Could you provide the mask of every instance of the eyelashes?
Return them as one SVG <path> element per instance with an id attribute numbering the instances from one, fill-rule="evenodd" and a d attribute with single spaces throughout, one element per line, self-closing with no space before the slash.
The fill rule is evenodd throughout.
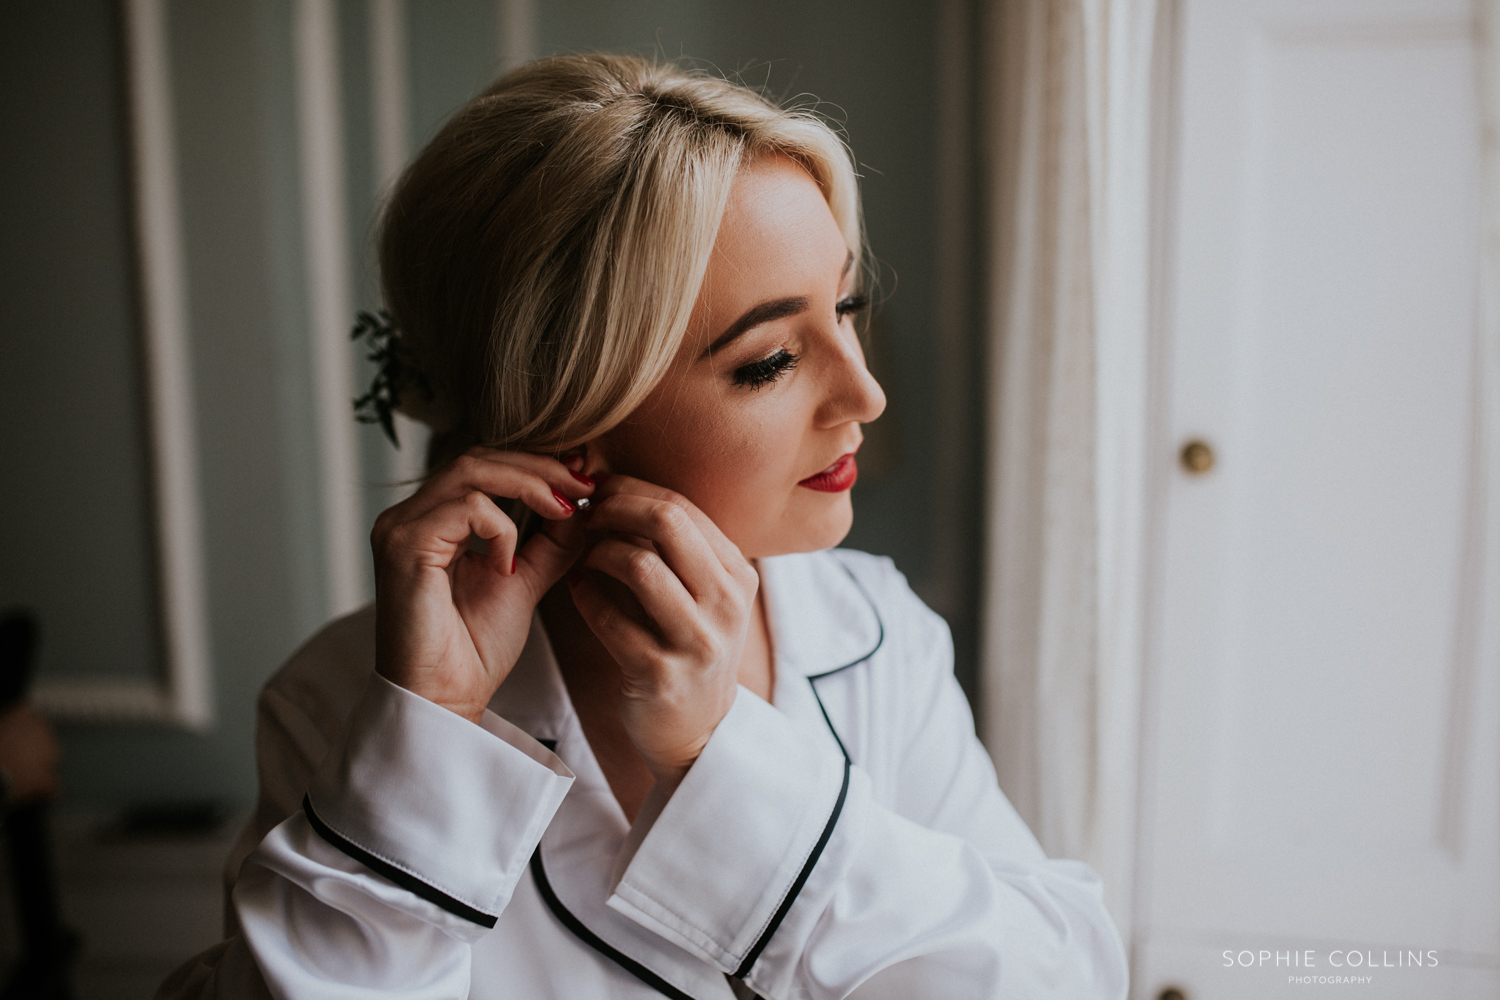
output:
<path id="1" fill-rule="evenodd" d="M 868 296 L 860 294 L 845 297 L 836 305 L 836 313 L 841 320 L 846 316 L 859 313 L 868 308 L 869 304 Z"/>
<path id="2" fill-rule="evenodd" d="M 766 358 L 747 364 L 734 371 L 734 385 L 746 387 L 757 390 L 780 379 L 783 375 L 795 368 L 799 358 L 782 348 Z"/>
<path id="3" fill-rule="evenodd" d="M 782 348 L 767 357 L 742 366 L 733 372 L 733 384 L 738 387 L 746 387 L 756 390 L 773 383 L 795 368 L 799 360 L 798 356 Z M 863 295 L 851 295 L 839 301 L 834 309 L 840 321 L 846 317 L 861 312 L 869 306 L 869 298 Z"/>

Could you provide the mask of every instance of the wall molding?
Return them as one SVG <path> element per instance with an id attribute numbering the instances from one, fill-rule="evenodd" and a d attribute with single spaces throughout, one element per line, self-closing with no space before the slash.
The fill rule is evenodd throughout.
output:
<path id="1" fill-rule="evenodd" d="M 374 189 L 377 205 L 383 204 L 412 154 L 410 49 L 407 29 L 409 13 L 408 0 L 368 0 L 370 85 Z M 398 413 L 395 417 L 397 435 L 402 445 L 385 449 L 384 477 L 395 490 L 389 496 L 392 503 L 415 491 L 426 470 L 425 457 L 428 427 Z M 502 74 L 536 57 L 536 9 L 533 0 L 496 0 L 496 16 L 498 65 Z"/>
<path id="2" fill-rule="evenodd" d="M 536 10 L 534 0 L 498 0 L 498 12 L 500 70 L 503 74 L 536 57 Z"/>
<path id="3" fill-rule="evenodd" d="M 360 471 L 352 403 L 354 354 L 348 334 L 354 320 L 347 239 L 343 129 L 336 8 L 332 0 L 296 0 L 293 16 L 293 30 L 304 263 L 308 306 L 308 328 L 313 376 L 315 430 L 321 469 L 321 531 L 325 585 L 325 613 L 331 617 L 344 615 L 370 600 L 365 583 Z"/>
<path id="4" fill-rule="evenodd" d="M 374 193 L 377 205 L 383 205 L 411 154 L 410 56 L 407 32 L 408 9 L 405 0 L 369 0 L 370 81 Z M 390 496 L 390 502 L 396 502 L 414 491 L 425 470 L 426 427 L 398 412 L 395 417 L 397 435 L 402 446 L 384 448 L 386 482 L 400 485 Z"/>
<path id="5" fill-rule="evenodd" d="M 150 454 L 156 566 L 165 673 L 161 681 L 109 678 L 39 679 L 32 696 L 42 710 L 62 718 L 176 723 L 199 731 L 213 722 L 212 667 L 209 648 L 191 358 L 169 58 L 164 0 L 124 0 L 122 7 L 131 145 L 131 172 L 146 409 Z"/>

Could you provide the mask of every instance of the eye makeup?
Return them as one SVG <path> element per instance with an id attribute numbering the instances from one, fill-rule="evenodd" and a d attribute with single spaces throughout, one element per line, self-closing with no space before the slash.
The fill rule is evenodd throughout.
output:
<path id="1" fill-rule="evenodd" d="M 733 372 L 733 385 L 757 390 L 776 381 L 795 368 L 798 362 L 798 356 L 782 348 L 764 358 L 741 366 Z M 868 297 L 862 294 L 848 295 L 836 304 L 835 311 L 840 321 L 849 316 L 864 311 L 869 305 Z"/>
<path id="2" fill-rule="evenodd" d="M 869 297 L 862 294 L 854 294 L 841 299 L 836 306 L 836 311 L 840 319 L 863 311 L 869 307 Z"/>
<path id="3" fill-rule="evenodd" d="M 782 347 L 767 357 L 739 367 L 734 371 L 734 385 L 747 387 L 756 390 L 774 382 L 796 367 L 799 358 Z"/>

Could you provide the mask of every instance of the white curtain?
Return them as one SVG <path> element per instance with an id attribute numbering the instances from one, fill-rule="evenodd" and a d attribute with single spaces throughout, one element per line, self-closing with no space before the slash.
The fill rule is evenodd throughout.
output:
<path id="1" fill-rule="evenodd" d="M 1500 596 L 1500 0 L 1479 0 L 1476 4 L 1479 51 L 1478 78 L 1481 150 L 1481 199 L 1482 207 L 1479 321 L 1481 325 L 1479 368 L 1480 427 L 1479 458 L 1488 476 L 1483 488 L 1483 537 L 1481 605 L 1494 609 Z M 1479 646 L 1479 663 L 1500 663 L 1500 616 L 1492 612 L 1485 616 Z"/>
<path id="2" fill-rule="evenodd" d="M 1154 108 L 1162 106 L 1162 34 L 1169 26 L 1154 0 L 993 0 L 986 17 L 982 87 L 989 274 L 988 512 L 981 688 L 984 733 L 1005 789 L 1051 855 L 1083 858 L 1105 876 L 1106 898 L 1123 933 L 1129 934 L 1135 825 L 1138 694 L 1141 659 L 1151 357 L 1151 244 Z"/>

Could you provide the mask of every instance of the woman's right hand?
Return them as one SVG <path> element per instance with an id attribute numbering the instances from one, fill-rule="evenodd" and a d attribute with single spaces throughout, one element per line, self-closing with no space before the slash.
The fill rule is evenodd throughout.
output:
<path id="1" fill-rule="evenodd" d="M 393 682 L 476 723 L 522 652 L 537 602 L 578 557 L 583 545 L 582 527 L 573 516 L 573 499 L 591 495 L 595 487 L 551 457 L 475 447 L 429 478 L 414 495 L 381 513 L 372 532 L 377 594 L 377 671 Z M 518 499 L 545 519 L 540 530 L 517 552 L 517 527 L 492 500 L 494 496 Z M 470 533 L 488 542 L 487 555 L 469 549 Z"/>

